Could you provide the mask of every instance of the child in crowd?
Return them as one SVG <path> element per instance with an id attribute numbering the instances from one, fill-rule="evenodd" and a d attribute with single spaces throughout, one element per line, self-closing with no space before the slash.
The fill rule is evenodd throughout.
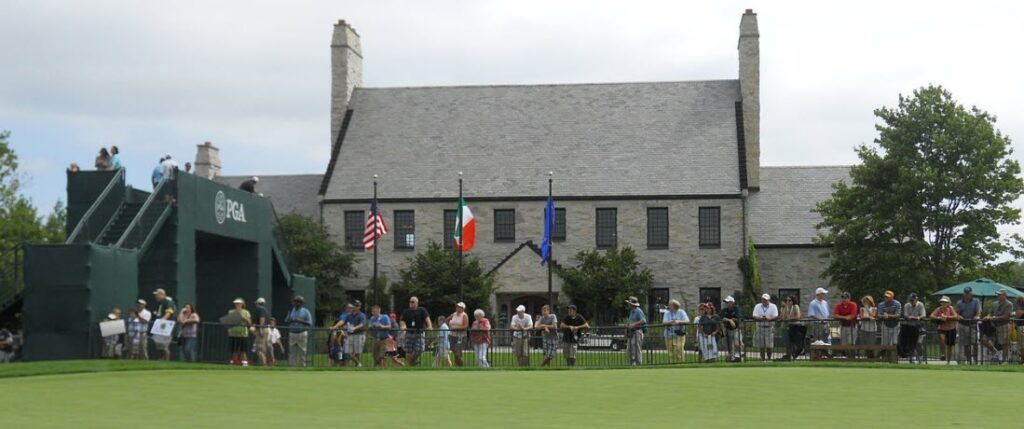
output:
<path id="1" fill-rule="evenodd" d="M 400 358 L 396 339 L 394 335 L 389 335 L 385 342 L 385 356 L 392 362 L 396 365 L 400 367 L 404 367 L 405 365 L 401 358 Z M 384 360 L 384 364 L 386 367 L 388 360 Z"/>
<path id="2" fill-rule="evenodd" d="M 438 335 L 436 354 L 433 364 L 434 367 L 438 367 L 443 366 L 452 367 L 452 362 L 450 358 L 450 346 L 449 337 L 450 331 L 444 316 L 437 317 Z"/>

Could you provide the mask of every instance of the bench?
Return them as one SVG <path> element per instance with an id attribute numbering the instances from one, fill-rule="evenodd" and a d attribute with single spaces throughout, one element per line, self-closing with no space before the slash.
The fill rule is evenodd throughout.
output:
<path id="1" fill-rule="evenodd" d="M 873 362 L 882 362 L 897 363 L 898 359 L 897 347 L 894 345 L 849 345 L 811 345 L 809 349 L 811 360 L 821 360 L 836 359 L 836 352 L 852 354 L 853 357 L 844 357 L 844 360 L 853 360 Z M 874 357 L 860 356 L 864 352 L 873 352 Z"/>

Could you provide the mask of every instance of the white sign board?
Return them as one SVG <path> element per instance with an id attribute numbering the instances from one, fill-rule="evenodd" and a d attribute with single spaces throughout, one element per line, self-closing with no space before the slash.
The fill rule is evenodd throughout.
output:
<path id="1" fill-rule="evenodd" d="M 124 320 L 111 320 L 109 321 L 104 321 L 99 323 L 102 338 L 103 337 L 111 336 L 113 335 L 124 334 L 126 331 L 126 326 Z"/>
<path id="2" fill-rule="evenodd" d="M 150 332 L 153 335 L 172 336 L 175 323 L 174 321 L 161 319 L 154 322 Z"/>

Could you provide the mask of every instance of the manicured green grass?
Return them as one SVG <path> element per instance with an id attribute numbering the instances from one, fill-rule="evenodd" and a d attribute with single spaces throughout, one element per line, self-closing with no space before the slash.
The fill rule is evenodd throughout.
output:
<path id="1" fill-rule="evenodd" d="M 1024 374 L 1016 367 L 973 368 L 858 365 L 760 364 L 697 366 L 646 369 L 521 371 L 341 370 L 271 370 L 140 362 L 53 362 L 0 366 L 0 402 L 4 407 L 3 427 L 119 427 L 134 421 L 144 426 L 156 422 L 193 427 L 368 427 L 567 427 L 590 428 L 699 427 L 706 428 L 831 427 L 845 414 L 851 422 L 870 415 L 871 427 L 1021 427 L 1020 414 L 1015 411 Z M 957 407 L 955 403 L 968 400 L 971 406 Z"/>

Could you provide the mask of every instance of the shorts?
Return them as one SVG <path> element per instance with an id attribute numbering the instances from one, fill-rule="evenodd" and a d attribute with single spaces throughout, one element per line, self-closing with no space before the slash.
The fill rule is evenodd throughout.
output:
<path id="1" fill-rule="evenodd" d="M 542 341 L 543 351 L 545 358 L 552 358 L 556 355 L 558 347 L 558 341 L 557 336 L 545 336 Z"/>
<path id="2" fill-rule="evenodd" d="M 254 346 L 256 353 L 262 354 L 265 356 L 273 354 L 273 350 L 272 345 L 268 336 L 257 335 L 254 339 Z"/>
<path id="3" fill-rule="evenodd" d="M 939 331 L 940 334 L 944 335 L 945 341 L 945 345 L 949 347 L 955 346 L 956 342 L 956 330 L 954 329 L 949 330 Z"/>
<path id="4" fill-rule="evenodd" d="M 757 348 L 772 348 L 774 345 L 774 331 L 773 327 L 758 327 L 754 338 L 754 342 L 753 346 Z"/>
<path id="5" fill-rule="evenodd" d="M 563 356 L 567 359 L 574 359 L 576 354 L 578 344 L 576 343 L 563 342 L 562 345 Z"/>
<path id="6" fill-rule="evenodd" d="M 230 348 L 232 352 L 246 352 L 247 337 L 229 337 L 230 343 Z"/>
<path id="7" fill-rule="evenodd" d="M 450 350 L 455 351 L 460 351 L 464 350 L 464 345 L 466 341 L 466 336 L 460 336 L 453 334 L 449 336 L 450 346 Z"/>
<path id="8" fill-rule="evenodd" d="M 407 332 L 404 341 L 404 348 L 406 353 L 422 353 L 425 349 L 424 333 L 415 333 Z"/>
<path id="9" fill-rule="evenodd" d="M 357 334 L 348 336 L 345 342 L 344 349 L 345 352 L 351 354 L 360 354 L 363 352 L 365 340 L 365 334 Z"/>

